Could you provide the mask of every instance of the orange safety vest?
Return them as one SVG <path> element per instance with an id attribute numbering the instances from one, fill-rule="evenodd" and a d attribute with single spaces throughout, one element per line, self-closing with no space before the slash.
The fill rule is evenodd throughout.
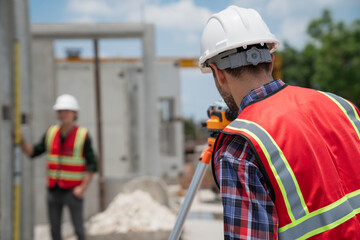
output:
<path id="1" fill-rule="evenodd" d="M 66 189 L 70 189 L 82 183 L 86 168 L 86 164 L 83 152 L 84 145 L 88 130 L 86 128 L 76 127 L 71 131 L 63 144 L 61 144 L 60 131 L 60 126 L 56 125 L 49 128 L 46 135 L 47 161 L 47 173 L 48 187 L 52 188 L 57 185 L 61 188 Z"/>
<path id="2" fill-rule="evenodd" d="M 215 144 L 214 155 L 218 149 L 222 137 L 229 134 L 242 135 L 252 146 L 263 166 L 274 190 L 275 198 L 275 205 L 279 219 L 278 238 L 283 240 L 294 239 L 360 239 L 360 125 L 359 110 L 350 102 L 333 94 L 292 86 L 286 86 L 264 99 L 248 105 L 240 114 L 237 119 L 228 125 L 220 135 Z"/>

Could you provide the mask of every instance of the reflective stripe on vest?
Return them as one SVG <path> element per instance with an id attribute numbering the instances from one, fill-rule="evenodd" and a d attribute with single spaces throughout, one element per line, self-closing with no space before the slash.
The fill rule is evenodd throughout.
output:
<path id="1" fill-rule="evenodd" d="M 51 126 L 46 136 L 46 149 L 48 150 L 47 152 L 49 153 L 51 149 L 51 147 L 53 143 L 55 135 L 59 130 L 60 128 L 61 127 L 57 125 L 55 126 Z"/>
<path id="2" fill-rule="evenodd" d="M 354 128 L 357 133 L 359 140 L 360 138 L 360 119 L 353 105 L 346 100 L 336 95 L 331 93 L 327 93 L 319 91 L 321 93 L 328 97 L 339 106 L 339 107 L 344 113 L 352 124 Z"/>
<path id="3" fill-rule="evenodd" d="M 229 129 L 245 132 L 254 138 L 258 143 L 264 153 L 278 184 L 283 195 L 287 210 L 291 220 L 292 221 L 296 220 L 304 216 L 308 213 L 308 210 L 293 172 L 280 148 L 278 146 L 273 139 L 262 127 L 255 123 L 246 120 L 242 120 L 236 119 L 226 128 Z"/>
<path id="4" fill-rule="evenodd" d="M 264 154 L 281 191 L 291 223 L 279 228 L 279 239 L 305 239 L 334 228 L 352 218 L 356 215 L 360 213 L 360 189 L 346 195 L 340 199 L 332 203 L 325 207 L 309 213 L 300 189 L 294 174 L 288 162 L 283 153 L 269 133 L 259 125 L 250 121 L 241 119 L 237 119 L 224 129 L 224 133 L 226 133 L 226 129 L 244 132 L 250 136 L 258 143 Z M 353 105 L 347 101 L 333 94 L 320 92 L 327 96 L 339 106 L 352 124 L 360 140 L 360 119 Z"/>

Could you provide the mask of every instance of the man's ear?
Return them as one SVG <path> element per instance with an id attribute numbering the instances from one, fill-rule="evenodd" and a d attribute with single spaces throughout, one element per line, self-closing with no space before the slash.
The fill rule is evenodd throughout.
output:
<path id="1" fill-rule="evenodd" d="M 214 63 L 211 63 L 210 66 L 213 70 L 213 72 L 217 80 L 218 84 L 222 87 L 224 87 L 225 84 L 227 84 L 227 80 L 225 76 L 224 70 L 220 70 Z"/>

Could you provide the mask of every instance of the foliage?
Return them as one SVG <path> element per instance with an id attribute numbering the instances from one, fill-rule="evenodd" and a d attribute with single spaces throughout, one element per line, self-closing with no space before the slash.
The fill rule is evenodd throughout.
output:
<path id="1" fill-rule="evenodd" d="M 184 120 L 183 118 L 184 128 L 185 137 L 188 139 L 203 139 L 205 136 L 204 131 L 199 122 L 198 124 L 193 118 L 186 118 Z"/>
<path id="2" fill-rule="evenodd" d="M 310 37 L 310 41 L 305 46 L 303 50 L 298 50 L 286 43 L 283 51 L 281 52 L 283 61 L 283 73 L 284 79 L 291 83 L 302 86 L 315 88 L 332 92 L 349 99 L 360 106 L 360 20 L 357 20 L 350 24 L 346 24 L 342 21 L 334 22 L 332 18 L 329 10 L 325 10 L 320 18 L 312 20 L 308 26 L 307 33 Z"/>

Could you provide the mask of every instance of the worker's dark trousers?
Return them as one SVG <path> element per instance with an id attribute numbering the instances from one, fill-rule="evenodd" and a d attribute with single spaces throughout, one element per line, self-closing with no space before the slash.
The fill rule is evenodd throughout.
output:
<path id="1" fill-rule="evenodd" d="M 61 232 L 62 214 L 64 206 L 68 206 L 70 213 L 74 229 L 77 236 L 78 240 L 85 240 L 86 238 L 83 223 L 83 200 L 76 198 L 73 194 L 71 190 L 65 190 L 58 189 L 54 190 L 48 190 L 48 215 L 50 223 L 51 231 L 51 235 L 53 240 L 61 240 Z"/>

